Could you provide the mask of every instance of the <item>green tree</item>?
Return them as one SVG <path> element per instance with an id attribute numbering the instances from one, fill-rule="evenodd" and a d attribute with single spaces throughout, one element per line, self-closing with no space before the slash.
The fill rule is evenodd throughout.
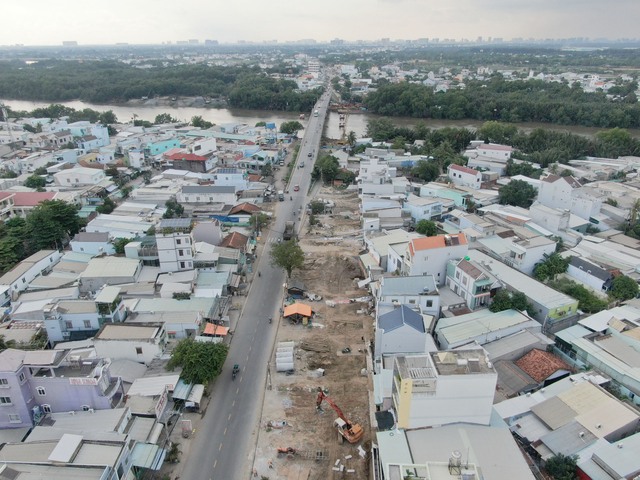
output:
<path id="1" fill-rule="evenodd" d="M 205 129 L 209 129 L 215 125 L 211 122 L 204 120 L 202 116 L 193 116 L 191 119 L 191 125 L 197 128 Z"/>
<path id="2" fill-rule="evenodd" d="M 112 110 L 108 110 L 103 112 L 99 114 L 98 119 L 98 120 L 101 124 L 106 125 L 114 124 L 118 122 L 116 116 Z"/>
<path id="3" fill-rule="evenodd" d="M 552 476 L 554 480 L 576 480 L 579 478 L 577 474 L 577 456 L 566 456 L 560 453 L 555 455 L 546 461 L 545 468 L 548 474 Z"/>
<path id="4" fill-rule="evenodd" d="M 347 136 L 347 141 L 350 147 L 353 148 L 357 140 L 357 139 L 356 135 L 354 131 L 349 131 L 348 135 Z"/>
<path id="5" fill-rule="evenodd" d="M 266 122 L 264 121 L 260 121 L 255 124 L 255 127 L 264 127 L 266 126 Z"/>
<path id="6" fill-rule="evenodd" d="M 156 116 L 154 121 L 153 124 L 155 125 L 166 124 L 177 123 L 178 121 L 177 119 L 173 117 L 170 113 L 161 113 Z"/>
<path id="7" fill-rule="evenodd" d="M 426 182 L 435 181 L 440 175 L 440 168 L 438 164 L 435 160 L 418 160 L 414 166 L 411 171 L 412 175 Z"/>
<path id="8" fill-rule="evenodd" d="M 489 309 L 492 312 L 498 312 L 512 308 L 511 295 L 508 291 L 504 289 L 499 289 L 496 293 L 492 299 Z"/>
<path id="9" fill-rule="evenodd" d="M 536 279 L 543 282 L 549 279 L 555 279 L 558 275 L 566 272 L 570 262 L 570 258 L 564 258 L 555 252 L 550 255 L 545 255 L 545 260 L 539 263 L 534 266 L 533 275 Z"/>
<path id="10" fill-rule="evenodd" d="M 511 308 L 515 309 L 519 311 L 525 311 L 532 312 L 531 305 L 528 303 L 526 295 L 522 292 L 513 292 L 511 295 Z"/>
<path id="11" fill-rule="evenodd" d="M 477 132 L 478 137 L 486 142 L 504 144 L 511 144 L 513 139 L 517 133 L 517 127 L 511 124 L 494 121 L 486 121 Z"/>
<path id="12" fill-rule="evenodd" d="M 181 374 L 181 378 L 188 383 L 205 384 L 217 377 L 221 373 L 228 351 L 228 346 L 223 343 L 199 342 L 191 338 L 187 338 L 178 342 L 167 365 L 168 370 L 172 370 L 179 366 L 182 369 Z"/>
<path id="13" fill-rule="evenodd" d="M 273 168 L 271 164 L 272 163 L 266 163 L 262 166 L 261 171 L 261 175 L 264 177 L 268 177 L 273 175 Z"/>
<path id="14" fill-rule="evenodd" d="M 37 206 L 27 215 L 26 228 L 30 246 L 32 251 L 53 248 L 60 248 L 67 243 L 69 238 L 79 232 L 82 225 L 81 220 L 78 215 L 78 211 L 77 207 L 60 200 L 48 200 L 42 202 Z"/>
<path id="15" fill-rule="evenodd" d="M 340 171 L 339 162 L 335 156 L 329 155 L 324 155 L 315 162 L 313 171 L 312 172 L 312 178 L 317 179 L 321 178 L 326 183 L 332 182 L 336 177 Z"/>
<path id="16" fill-rule="evenodd" d="M 110 197 L 106 197 L 103 201 L 102 205 L 99 205 L 96 209 L 97 212 L 101 214 L 110 214 L 116 208 L 116 204 L 115 203 Z"/>
<path id="17" fill-rule="evenodd" d="M 614 278 L 611 289 L 610 294 L 612 298 L 622 301 L 638 297 L 639 288 L 638 283 L 633 279 L 625 275 L 621 275 Z"/>
<path id="18" fill-rule="evenodd" d="M 45 178 L 35 174 L 33 174 L 25 180 L 24 186 L 35 189 L 41 189 L 45 187 L 46 186 L 46 182 Z"/>
<path id="19" fill-rule="evenodd" d="M 127 238 L 117 238 L 112 242 L 115 250 L 115 253 L 121 255 L 125 253 L 125 246 L 134 240 Z"/>
<path id="20" fill-rule="evenodd" d="M 259 232 L 269 223 L 270 217 L 266 214 L 262 212 L 259 212 L 254 214 L 250 217 L 249 222 L 255 232 Z"/>
<path id="21" fill-rule="evenodd" d="M 15 346 L 15 340 L 5 340 L 5 336 L 4 335 L 0 335 L 0 351 L 3 351 L 9 348 L 14 348 Z"/>
<path id="22" fill-rule="evenodd" d="M 325 206 L 324 202 L 318 201 L 313 201 L 311 202 L 310 202 L 309 206 L 311 210 L 311 214 L 314 215 L 323 214 L 325 210 Z"/>
<path id="23" fill-rule="evenodd" d="M 172 198 L 165 202 L 166 210 L 162 217 L 166 219 L 171 218 L 177 218 L 181 217 L 184 212 L 184 207 L 178 203 L 176 199 Z"/>
<path id="24" fill-rule="evenodd" d="M 302 268 L 304 264 L 304 254 L 298 243 L 294 240 L 291 240 L 273 245 L 270 253 L 272 265 L 284 269 L 287 273 L 288 278 L 290 278 L 293 270 Z"/>
<path id="25" fill-rule="evenodd" d="M 524 208 L 529 208 L 533 202 L 537 194 L 536 190 L 533 186 L 522 180 L 513 180 L 499 189 L 499 203 L 504 205 L 505 204 L 516 206 Z"/>
<path id="26" fill-rule="evenodd" d="M 437 229 L 437 225 L 433 221 L 422 219 L 417 222 L 415 227 L 415 231 L 420 234 L 425 235 L 429 237 L 436 236 L 438 232 Z"/>
<path id="27" fill-rule="evenodd" d="M 280 127 L 280 131 L 281 133 L 290 134 L 294 134 L 298 131 L 304 129 L 303 125 L 298 121 L 286 121 L 288 122 L 283 122 Z"/>
<path id="28" fill-rule="evenodd" d="M 24 256 L 19 253 L 23 249 L 21 240 L 11 236 L 6 236 L 0 239 L 0 275 L 1 275 L 12 269 Z"/>

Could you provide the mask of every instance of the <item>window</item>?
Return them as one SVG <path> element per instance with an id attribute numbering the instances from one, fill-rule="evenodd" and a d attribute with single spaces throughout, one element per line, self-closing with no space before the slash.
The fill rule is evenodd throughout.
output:
<path id="1" fill-rule="evenodd" d="M 431 300 L 427 300 L 426 305 L 428 307 L 432 307 L 433 305 L 433 301 Z"/>
<path id="2" fill-rule="evenodd" d="M 409 302 L 409 304 L 415 304 L 415 299 L 410 299 Z"/>
<path id="3" fill-rule="evenodd" d="M 65 328 L 68 329 L 72 329 L 73 327 L 73 323 L 70 321 L 65 321 Z"/>
<path id="4" fill-rule="evenodd" d="M 178 252 L 179 256 L 184 256 L 184 250 L 180 249 Z"/>
<path id="5" fill-rule="evenodd" d="M 136 354 L 140 355 L 144 352 L 143 351 L 142 347 L 135 347 L 136 351 Z"/>
<path id="6" fill-rule="evenodd" d="M 83 411 L 88 411 L 92 408 L 88 405 L 84 405 L 81 407 Z"/>
<path id="7" fill-rule="evenodd" d="M 84 327 L 84 328 L 89 329 L 91 328 L 91 324 L 90 320 L 85 320 L 83 321 Z"/>
<path id="8" fill-rule="evenodd" d="M 179 245 L 181 244 L 181 239 L 176 239 L 176 244 Z"/>
<path id="9" fill-rule="evenodd" d="M 20 415 L 14 414 L 10 414 L 8 415 L 9 419 L 9 422 L 12 423 L 21 423 L 21 419 Z"/>
<path id="10" fill-rule="evenodd" d="M 180 262 L 180 268 L 184 269 L 185 267 L 185 262 Z"/>
<path id="11" fill-rule="evenodd" d="M 45 388 L 40 386 L 36 388 L 37 393 L 41 396 L 45 396 L 46 394 Z"/>
<path id="12" fill-rule="evenodd" d="M 176 333 L 174 332 L 168 332 L 167 336 L 168 336 L 169 339 L 175 339 L 176 337 Z"/>
<path id="13" fill-rule="evenodd" d="M 457 270 L 455 275 L 456 279 L 459 279 L 460 277 L 460 272 L 458 271 Z"/>
<path id="14" fill-rule="evenodd" d="M 0 406 L 4 406 L 11 405 L 12 403 L 10 397 L 8 397 L 0 396 Z"/>
<path id="15" fill-rule="evenodd" d="M 25 381 L 26 378 L 24 373 L 20 373 L 19 378 L 19 380 L 21 383 Z"/>
<path id="16" fill-rule="evenodd" d="M 0 378 L 0 388 L 8 386 L 8 380 L 5 378 Z"/>
<path id="17" fill-rule="evenodd" d="M 41 406 L 44 413 L 51 413 L 51 409 L 50 405 L 46 404 L 44 404 Z"/>

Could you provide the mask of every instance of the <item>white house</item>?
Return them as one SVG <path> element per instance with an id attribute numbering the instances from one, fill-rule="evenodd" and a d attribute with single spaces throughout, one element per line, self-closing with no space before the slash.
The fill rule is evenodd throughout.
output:
<path id="1" fill-rule="evenodd" d="M 195 185 L 193 186 L 183 186 L 180 193 L 177 196 L 178 202 L 183 203 L 206 204 L 213 203 L 221 203 L 230 205 L 234 205 L 237 199 L 235 186 L 199 185 Z"/>
<path id="2" fill-rule="evenodd" d="M 102 170 L 83 167 L 76 167 L 71 169 L 63 170 L 53 175 L 56 185 L 63 186 L 72 187 L 86 185 L 95 185 L 97 184 L 106 178 L 105 172 Z"/>
<path id="3" fill-rule="evenodd" d="M 116 254 L 114 245 L 109 240 L 109 232 L 78 232 L 70 242 L 71 251 L 96 255 L 104 253 L 108 255 Z"/>
<path id="4" fill-rule="evenodd" d="M 421 220 L 430 220 L 438 218 L 441 216 L 445 208 L 443 204 L 443 199 L 432 197 L 419 197 L 410 193 L 403 206 L 403 210 L 409 213 L 414 221 L 417 222 Z M 447 201 L 448 205 L 452 207 L 454 202 L 452 201 Z"/>
<path id="5" fill-rule="evenodd" d="M 167 335 L 163 323 L 149 323 L 145 324 L 135 323 L 122 323 L 116 324 L 106 323 L 95 336 L 93 340 L 97 355 L 102 358 L 121 359 L 126 359 L 147 365 L 163 354 L 167 341 Z"/>
<path id="6" fill-rule="evenodd" d="M 9 287 L 11 295 L 26 290 L 29 286 L 30 282 L 43 273 L 51 270 L 54 265 L 61 259 L 62 253 L 56 250 L 42 250 L 35 253 L 22 261 L 11 270 L 0 277 L 0 287 Z"/>
<path id="7" fill-rule="evenodd" d="M 447 170 L 448 176 L 455 185 L 467 187 L 475 189 L 480 189 L 482 184 L 482 172 L 467 167 L 454 164 L 450 164 Z"/>
<path id="8" fill-rule="evenodd" d="M 193 262 L 195 253 L 194 246 L 194 242 L 191 236 L 191 231 L 193 223 L 191 219 L 163 219 L 158 225 L 156 232 L 156 241 L 160 266 L 162 272 L 173 272 L 193 269 Z"/>
<path id="9" fill-rule="evenodd" d="M 462 258 L 468 253 L 468 243 L 466 237 L 463 233 L 448 235 L 441 235 L 430 237 L 422 237 L 410 240 L 405 251 L 399 252 L 393 248 L 388 251 L 388 264 L 387 269 L 391 268 L 399 270 L 404 275 L 433 275 L 439 285 L 443 285 L 445 281 L 447 264 L 450 259 Z"/>
<path id="10" fill-rule="evenodd" d="M 567 275 L 586 285 L 587 285 L 597 291 L 609 291 L 612 285 L 614 277 L 611 272 L 606 270 L 595 264 L 577 256 L 571 256 L 567 271 Z"/>
<path id="11" fill-rule="evenodd" d="M 500 259 L 505 263 L 522 272 L 531 275 L 536 264 L 544 261 L 546 257 L 554 253 L 556 249 L 556 243 L 553 239 L 542 236 L 533 236 L 522 238 L 515 235 L 507 237 L 504 233 L 501 235 L 494 235 L 483 238 L 478 238 L 477 242 L 482 246 L 478 247 L 492 256 Z"/>
<path id="12" fill-rule="evenodd" d="M 485 351 L 481 348 L 474 349 L 432 353 L 425 355 L 415 355 L 399 356 L 395 358 L 393 371 L 394 385 L 393 405 L 397 416 L 397 428 L 410 429 L 434 427 L 453 423 L 489 425 L 492 413 L 493 399 L 497 382 L 497 374 L 492 364 L 487 360 Z"/>
<path id="13" fill-rule="evenodd" d="M 537 200 L 541 204 L 551 208 L 570 209 L 573 190 L 582 187 L 578 180 L 571 176 L 560 176 L 551 174 L 541 180 Z"/>
<path id="14" fill-rule="evenodd" d="M 433 317 L 421 314 L 405 305 L 395 305 L 378 306 L 378 317 L 376 323 L 374 356 L 378 358 L 388 355 L 392 355 L 400 353 L 423 353 L 436 350 L 433 340 L 429 332 Z"/>
<path id="15" fill-rule="evenodd" d="M 406 305 L 412 308 L 419 308 L 421 313 L 431 315 L 438 319 L 440 311 L 440 298 L 437 285 L 435 279 L 430 275 L 422 275 L 418 276 L 381 277 L 378 285 L 372 283 L 372 291 L 375 295 L 377 304 Z"/>

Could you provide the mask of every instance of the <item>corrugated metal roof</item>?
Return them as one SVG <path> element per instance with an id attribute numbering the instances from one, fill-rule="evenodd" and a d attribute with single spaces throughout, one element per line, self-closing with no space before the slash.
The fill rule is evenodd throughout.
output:
<path id="1" fill-rule="evenodd" d="M 576 421 L 573 421 L 547 434 L 539 439 L 555 454 L 562 454 L 566 456 L 571 456 L 575 454 L 597 441 L 597 437 L 590 432 L 585 426 Z"/>
<path id="2" fill-rule="evenodd" d="M 531 411 L 535 414 L 548 426 L 552 429 L 556 429 L 572 421 L 577 416 L 577 412 L 568 405 L 558 396 L 548 399 L 532 407 Z"/>

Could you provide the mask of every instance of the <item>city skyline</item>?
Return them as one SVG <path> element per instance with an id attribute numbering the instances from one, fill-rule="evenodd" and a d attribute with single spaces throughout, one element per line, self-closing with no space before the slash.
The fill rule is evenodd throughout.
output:
<path id="1" fill-rule="evenodd" d="M 359 40 L 373 41 L 382 38 L 413 40 L 423 38 L 483 40 L 500 38 L 506 41 L 513 39 L 607 38 L 612 40 L 638 37 L 635 22 L 640 16 L 640 3 L 636 0 L 617 0 L 607 3 L 590 0 L 531 0 L 527 2 L 508 0 L 352 0 L 347 4 L 334 0 L 312 3 L 288 0 L 273 3 L 251 0 L 240 3 L 204 4 L 195 0 L 184 0 L 178 3 L 164 0 L 129 2 L 115 0 L 103 4 L 66 2 L 65 9 L 58 3 L 35 0 L 27 4 L 11 4 L 3 7 L 3 16 L 14 21 L 6 22 L 0 32 L 0 45 L 60 45 L 65 41 L 76 41 L 81 45 L 92 45 L 124 43 L 135 44 L 157 44 L 196 39 L 201 43 L 208 38 L 224 43 L 243 41 L 259 43 L 276 40 L 282 43 L 311 39 L 324 43 L 338 37 L 348 42 Z"/>

